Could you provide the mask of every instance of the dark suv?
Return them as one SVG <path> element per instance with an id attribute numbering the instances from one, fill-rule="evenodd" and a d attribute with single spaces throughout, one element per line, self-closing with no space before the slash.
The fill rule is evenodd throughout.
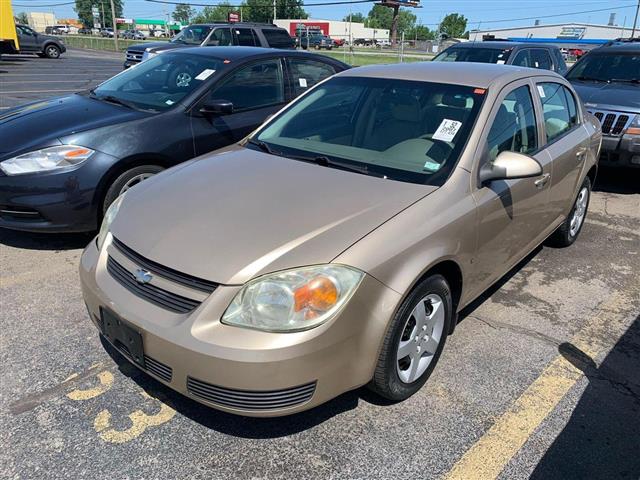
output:
<path id="1" fill-rule="evenodd" d="M 295 48 L 294 41 L 285 29 L 280 28 L 273 24 L 249 23 L 217 23 L 213 24 L 196 24 L 188 26 L 168 42 L 157 42 L 134 45 L 128 48 L 123 68 L 127 68 L 155 55 L 171 49 L 201 46 L 247 46 L 286 49 Z"/>
<path id="2" fill-rule="evenodd" d="M 34 53 L 41 57 L 45 57 L 55 59 L 59 58 L 61 54 L 66 51 L 66 47 L 61 39 L 53 36 L 38 33 L 26 25 L 16 24 L 16 30 L 19 42 L 20 53 Z"/>
<path id="3" fill-rule="evenodd" d="M 455 44 L 445 50 L 435 57 L 433 61 L 448 61 L 504 64 L 551 70 L 563 75 L 567 70 L 566 64 L 559 48 L 555 46 L 544 44 L 504 41 L 484 41 L 480 42 L 467 42 Z"/>
<path id="4" fill-rule="evenodd" d="M 587 110 L 596 116 L 602 125 L 603 140 L 600 161 L 602 165 L 635 167 L 640 169 L 640 38 L 633 41 L 624 41 L 614 42 L 593 50 L 587 54 L 570 69 L 566 77 L 572 84 L 584 103 Z"/>

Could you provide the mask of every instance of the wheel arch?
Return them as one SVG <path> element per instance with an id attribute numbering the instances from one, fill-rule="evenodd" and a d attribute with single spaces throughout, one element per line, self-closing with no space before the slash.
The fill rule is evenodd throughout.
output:
<path id="1" fill-rule="evenodd" d="M 114 163 L 106 172 L 102 177 L 95 192 L 93 203 L 98 212 L 96 217 L 98 226 L 102 219 L 102 213 L 100 208 L 110 186 L 115 180 L 120 175 L 127 170 L 140 166 L 147 165 L 153 165 L 168 168 L 174 165 L 170 158 L 165 156 L 154 153 L 142 153 L 129 156 Z"/>

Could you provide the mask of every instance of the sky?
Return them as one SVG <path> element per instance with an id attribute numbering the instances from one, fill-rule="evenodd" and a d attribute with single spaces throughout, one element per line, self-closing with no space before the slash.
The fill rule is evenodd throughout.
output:
<path id="1" fill-rule="evenodd" d="M 418 23 L 434 28 L 445 15 L 451 13 L 460 13 L 466 16 L 469 21 L 468 28 L 473 29 L 504 28 L 508 27 L 533 25 L 534 21 L 528 17 L 540 18 L 542 24 L 579 22 L 584 23 L 607 24 L 611 12 L 617 13 L 616 24 L 629 26 L 633 23 L 637 0 L 421 0 L 421 8 L 410 10 L 418 16 Z M 143 0 L 124 0 L 124 16 L 128 18 L 142 18 L 163 19 L 174 10 L 172 5 L 161 5 Z M 25 11 L 46 11 L 55 13 L 57 18 L 76 18 L 72 5 L 41 7 L 70 0 L 13 0 L 14 13 Z M 339 20 L 349 14 L 350 8 L 353 13 L 360 12 L 366 15 L 373 4 L 361 4 L 321 6 L 304 6 L 311 18 Z M 215 5 L 219 0 L 191 0 L 196 3 Z M 325 0 L 307 0 L 308 3 L 320 4 Z M 34 7 L 26 7 L 17 5 L 34 5 Z"/>

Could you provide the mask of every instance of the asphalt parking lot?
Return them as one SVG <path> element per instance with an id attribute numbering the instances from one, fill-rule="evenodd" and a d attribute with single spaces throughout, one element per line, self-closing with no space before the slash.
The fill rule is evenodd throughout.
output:
<path id="1" fill-rule="evenodd" d="M 82 249 L 92 235 L 40 235 L 0 230 L 0 444 L 0 477 L 5 478 L 178 478 L 207 479 L 238 478 L 581 478 L 640 478 L 640 188 L 640 180 L 634 171 L 601 171 L 580 239 L 569 249 L 538 248 L 465 312 L 431 379 L 419 393 L 399 405 L 383 402 L 363 388 L 344 395 L 314 410 L 279 419 L 250 419 L 217 412 L 178 395 L 129 365 L 122 357 L 102 345 L 83 305 L 77 271 Z M 0 106 L 5 107 L 90 86 L 120 70 L 121 57 L 71 51 L 59 61 L 30 58 L 0 62 Z M 63 87 L 45 81 L 54 70 L 74 75 Z M 35 87 L 13 84 L 25 73 L 34 76 Z"/>

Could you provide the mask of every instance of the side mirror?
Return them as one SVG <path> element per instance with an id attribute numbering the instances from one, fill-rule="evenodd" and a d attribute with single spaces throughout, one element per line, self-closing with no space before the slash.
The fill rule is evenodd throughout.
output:
<path id="1" fill-rule="evenodd" d="M 492 164 L 487 163 L 480 169 L 479 176 L 481 185 L 495 180 L 501 180 L 525 178 L 538 176 L 542 174 L 542 167 L 535 159 L 527 155 L 510 151 L 504 151 L 498 155 Z"/>
<path id="2" fill-rule="evenodd" d="M 225 115 L 233 113 L 234 108 L 232 102 L 225 100 L 217 99 L 215 100 L 209 100 L 204 103 L 200 109 L 199 112 L 205 115 L 211 116 L 214 115 Z"/>

